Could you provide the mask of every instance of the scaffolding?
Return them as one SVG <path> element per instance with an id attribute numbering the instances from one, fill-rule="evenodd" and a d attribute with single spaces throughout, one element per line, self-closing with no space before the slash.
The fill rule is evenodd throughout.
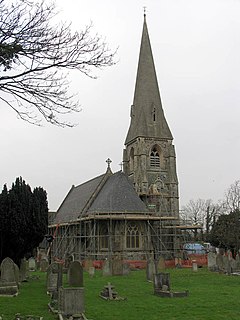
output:
<path id="1" fill-rule="evenodd" d="M 162 256 L 166 259 L 173 259 L 181 254 L 182 243 L 185 241 L 178 218 L 167 216 L 159 216 L 153 213 L 134 214 L 126 213 L 107 214 L 93 213 L 74 221 L 60 225 L 55 235 L 51 248 L 51 258 L 64 261 L 71 259 L 82 261 L 86 259 L 101 260 L 109 259 L 115 256 L 124 260 L 146 260 L 152 257 L 156 259 Z M 49 226 L 50 234 L 54 233 L 56 225 Z"/>

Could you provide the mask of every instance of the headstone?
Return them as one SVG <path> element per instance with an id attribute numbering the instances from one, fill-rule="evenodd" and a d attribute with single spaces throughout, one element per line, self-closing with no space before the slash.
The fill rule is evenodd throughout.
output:
<path id="1" fill-rule="evenodd" d="M 223 271 L 224 269 L 223 257 L 225 257 L 220 253 L 218 253 L 216 257 L 216 263 L 219 271 Z"/>
<path id="2" fill-rule="evenodd" d="M 76 314 L 82 314 L 84 311 L 84 288 L 82 287 L 75 288 L 71 287 L 72 288 L 66 288 L 60 287 L 59 290 L 59 299 L 58 297 L 59 309 L 60 313 L 65 316 L 70 316 Z"/>
<path id="3" fill-rule="evenodd" d="M 208 255 L 208 270 L 212 271 L 216 271 L 218 268 L 217 269 L 217 264 L 216 257 L 217 257 L 216 253 L 212 252 L 209 252 Z"/>
<path id="4" fill-rule="evenodd" d="M 0 284 L 0 296 L 14 296 L 18 294 L 19 271 L 19 270 L 17 266 L 13 261 L 13 260 L 7 257 L 2 262 L 0 268 L 1 275 Z"/>
<path id="5" fill-rule="evenodd" d="M 229 270 L 229 261 L 228 256 L 224 255 L 223 258 L 223 271 L 228 272 Z"/>
<path id="6" fill-rule="evenodd" d="M 123 269 L 122 268 L 123 272 L 123 275 L 129 275 L 130 271 L 130 268 L 128 263 L 123 263 L 122 267 Z"/>
<path id="7" fill-rule="evenodd" d="M 230 261 L 231 272 L 236 272 L 237 270 L 237 263 L 235 259 L 233 257 Z"/>
<path id="8" fill-rule="evenodd" d="M 95 267 L 89 267 L 89 268 L 88 272 L 90 277 L 94 277 L 95 273 Z"/>
<path id="9" fill-rule="evenodd" d="M 196 261 L 194 259 L 192 262 L 192 270 L 195 272 L 199 271 L 198 270 L 198 266 Z"/>
<path id="10" fill-rule="evenodd" d="M 17 274 L 17 269 L 15 264 L 12 259 L 11 259 L 7 257 L 2 262 L 0 267 L 1 275 L 1 283 L 18 283 L 19 274 Z"/>
<path id="11" fill-rule="evenodd" d="M 122 275 L 123 273 L 123 263 L 121 259 L 113 259 L 112 262 L 112 274 L 115 275 Z"/>
<path id="12" fill-rule="evenodd" d="M 21 258 L 19 273 L 19 278 L 20 282 L 23 282 L 27 281 L 28 275 L 28 264 L 26 259 L 24 257 L 22 260 Z"/>
<path id="13" fill-rule="evenodd" d="M 47 270 L 47 292 L 52 293 L 58 290 L 59 274 L 58 276 L 59 270 L 59 264 L 55 262 L 51 263 L 53 264 L 50 264 Z"/>
<path id="14" fill-rule="evenodd" d="M 102 275 L 105 276 L 111 276 L 112 274 L 112 265 L 111 260 L 108 260 L 108 259 L 104 261 L 102 269 Z"/>
<path id="15" fill-rule="evenodd" d="M 86 259 L 84 262 L 84 270 L 88 272 L 89 270 L 89 268 L 93 267 L 93 260 L 91 259 Z"/>
<path id="16" fill-rule="evenodd" d="M 165 270 L 165 260 L 163 256 L 160 256 L 159 260 L 158 261 L 157 268 L 157 272 L 164 272 Z"/>
<path id="17" fill-rule="evenodd" d="M 238 253 L 235 258 L 236 263 L 236 267 L 239 272 L 240 269 L 240 257 L 239 253 Z"/>
<path id="18" fill-rule="evenodd" d="M 49 263 L 47 259 L 45 258 L 44 258 L 40 260 L 40 271 L 42 272 L 46 272 L 49 266 Z"/>
<path id="19" fill-rule="evenodd" d="M 153 259 L 149 259 L 148 261 L 147 259 L 146 275 L 148 281 L 153 281 L 154 277 L 154 275 L 156 272 L 156 268 L 155 261 Z"/>
<path id="20" fill-rule="evenodd" d="M 29 267 L 29 271 L 36 271 L 36 262 L 34 258 L 32 256 L 31 259 L 30 257 L 28 261 Z"/>
<path id="21" fill-rule="evenodd" d="M 82 264 L 78 261 L 74 261 L 72 262 L 71 262 L 69 267 L 68 274 L 68 282 L 69 286 L 78 287 L 83 287 L 83 269 Z"/>
<path id="22" fill-rule="evenodd" d="M 169 273 L 158 273 L 154 275 L 154 288 L 159 290 L 170 291 L 170 277 Z"/>

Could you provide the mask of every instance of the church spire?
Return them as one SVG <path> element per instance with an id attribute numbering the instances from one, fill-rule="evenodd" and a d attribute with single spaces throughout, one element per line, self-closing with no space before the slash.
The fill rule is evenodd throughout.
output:
<path id="1" fill-rule="evenodd" d="M 152 52 L 146 20 L 146 14 L 144 11 L 144 19 L 141 43 L 138 66 L 135 88 L 133 104 L 131 108 L 131 122 L 125 143 L 127 144 L 139 137 L 144 137 L 166 139 L 173 139 L 171 132 L 169 128 L 163 112 L 159 90 Z"/>

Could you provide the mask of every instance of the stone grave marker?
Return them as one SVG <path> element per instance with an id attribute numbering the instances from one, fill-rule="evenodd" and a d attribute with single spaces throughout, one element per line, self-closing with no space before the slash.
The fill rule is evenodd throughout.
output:
<path id="1" fill-rule="evenodd" d="M 27 281 L 28 275 L 28 264 L 26 259 L 24 257 L 22 260 L 21 258 L 19 273 L 19 278 L 20 282 L 24 282 Z"/>
<path id="2" fill-rule="evenodd" d="M 0 295 L 7 296 L 13 296 L 18 294 L 19 271 L 19 270 L 17 266 L 13 261 L 13 260 L 7 257 L 2 262 L 0 268 L 1 275 L 0 284 Z"/>
<path id="3" fill-rule="evenodd" d="M 129 275 L 130 271 L 130 268 L 128 263 L 123 263 L 122 267 L 123 273 L 121 274 L 125 275 Z"/>
<path id="4" fill-rule="evenodd" d="M 164 272 L 165 270 L 165 260 L 163 256 L 160 256 L 160 257 L 157 264 L 157 272 Z"/>
<path id="5" fill-rule="evenodd" d="M 95 273 L 95 267 L 89 267 L 89 268 L 88 272 L 90 277 L 94 277 Z"/>
<path id="6" fill-rule="evenodd" d="M 86 259 L 84 262 L 84 270 L 88 272 L 89 270 L 89 268 L 93 267 L 93 260 L 91 259 Z"/>
<path id="7" fill-rule="evenodd" d="M 112 262 L 112 274 L 115 275 L 122 275 L 123 273 L 123 263 L 121 259 L 113 259 Z"/>
<path id="8" fill-rule="evenodd" d="M 103 264 L 102 271 L 102 275 L 105 276 L 111 276 L 112 274 L 112 264 L 111 260 L 106 259 Z"/>
<path id="9" fill-rule="evenodd" d="M 208 255 L 208 270 L 212 271 L 216 271 L 218 269 L 217 267 L 217 263 L 216 259 L 217 257 L 216 253 L 212 252 L 209 252 Z"/>
<path id="10" fill-rule="evenodd" d="M 50 264 L 47 270 L 47 291 L 48 293 L 52 293 L 58 290 L 59 280 L 59 274 L 58 276 L 59 270 L 59 264 L 56 262 L 52 262 L 54 263 Z"/>
<path id="11" fill-rule="evenodd" d="M 46 272 L 49 266 L 49 263 L 47 259 L 45 258 L 44 258 L 40 260 L 40 271 L 42 272 Z"/>
<path id="12" fill-rule="evenodd" d="M 218 253 L 216 257 L 216 263 L 219 271 L 223 271 L 224 269 L 223 257 L 225 257 L 220 253 Z"/>
<path id="13" fill-rule="evenodd" d="M 236 267 L 237 271 L 240 271 L 240 257 L 239 253 L 238 253 L 235 258 L 236 263 Z"/>
<path id="14" fill-rule="evenodd" d="M 68 282 L 69 286 L 76 287 L 83 287 L 83 268 L 81 263 L 79 262 L 81 261 L 73 261 L 72 263 L 71 261 L 68 271 Z"/>
<path id="15" fill-rule="evenodd" d="M 30 259 L 29 257 L 28 263 L 29 267 L 29 271 L 36 271 L 36 262 L 35 258 L 31 257 Z"/>
<path id="16" fill-rule="evenodd" d="M 146 273 L 146 277 L 148 281 L 153 281 L 154 277 L 154 275 L 156 272 L 156 268 L 155 261 L 153 259 L 149 259 L 148 261 L 147 259 Z"/>
<path id="17" fill-rule="evenodd" d="M 59 307 L 59 312 L 63 315 L 68 317 L 77 314 L 83 314 L 84 310 L 84 288 L 82 287 L 76 287 L 66 288 L 60 287 L 59 290 L 59 295 L 58 299 Z"/>

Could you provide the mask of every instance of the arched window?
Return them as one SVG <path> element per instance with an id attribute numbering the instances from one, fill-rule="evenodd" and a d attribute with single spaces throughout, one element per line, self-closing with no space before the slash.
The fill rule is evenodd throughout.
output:
<path id="1" fill-rule="evenodd" d="M 131 148 L 130 153 L 130 172 L 133 172 L 134 170 L 134 150 L 135 149 Z"/>
<path id="2" fill-rule="evenodd" d="M 150 166 L 153 167 L 160 167 L 160 156 L 158 151 L 156 147 L 153 147 L 153 148 L 150 154 Z"/>
<path id="3" fill-rule="evenodd" d="M 126 247 L 130 249 L 140 248 L 140 233 L 138 228 L 137 225 L 131 224 L 132 225 L 128 225 L 127 229 L 126 240 Z"/>

